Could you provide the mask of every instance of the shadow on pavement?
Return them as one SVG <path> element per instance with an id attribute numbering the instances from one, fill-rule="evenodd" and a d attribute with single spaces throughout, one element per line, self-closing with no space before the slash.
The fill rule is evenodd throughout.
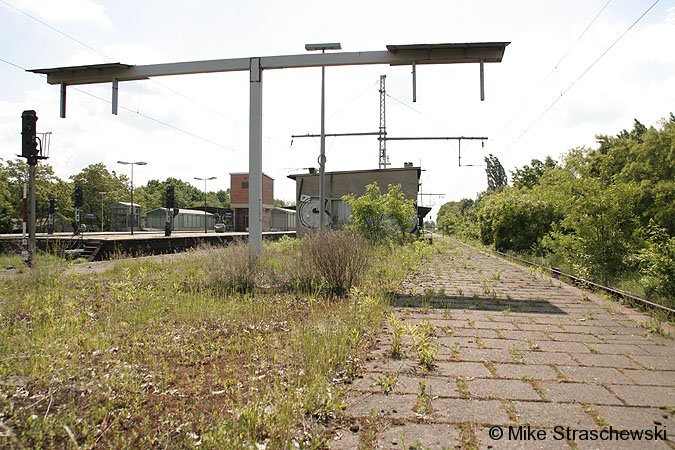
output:
<path id="1" fill-rule="evenodd" d="M 566 312 L 551 303 L 544 300 L 523 300 L 505 299 L 490 297 L 464 297 L 456 296 L 434 297 L 427 298 L 420 296 L 406 296 L 396 295 L 391 304 L 395 307 L 453 309 L 460 309 L 501 312 L 508 311 L 516 313 L 549 314 L 554 314 L 567 315 Z"/>

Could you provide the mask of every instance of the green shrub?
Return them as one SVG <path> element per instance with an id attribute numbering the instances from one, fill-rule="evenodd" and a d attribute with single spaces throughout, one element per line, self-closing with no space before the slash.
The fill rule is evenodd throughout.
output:
<path id="1" fill-rule="evenodd" d="M 645 290 L 646 295 L 651 298 L 660 297 L 669 301 L 670 307 L 675 306 L 675 237 L 669 236 L 663 228 L 658 227 L 652 223 L 648 230 L 648 237 L 645 248 L 638 252 L 636 258 L 640 265 L 641 281 Z"/>
<path id="2" fill-rule="evenodd" d="M 351 219 L 352 223 L 349 228 L 372 242 L 378 243 L 388 241 L 393 238 L 400 242 L 404 242 L 408 240 L 415 226 L 416 214 L 414 201 L 405 198 L 400 185 L 389 185 L 387 194 L 381 194 L 379 186 L 375 182 L 366 186 L 366 192 L 363 196 L 357 197 L 350 195 L 345 196 L 341 199 L 352 209 Z"/>
<path id="3" fill-rule="evenodd" d="M 485 197 L 480 203 L 477 215 L 481 241 L 486 245 L 493 245 L 497 251 L 527 251 L 538 245 L 541 240 L 551 229 L 552 224 L 559 218 L 553 205 L 549 202 L 512 188 L 507 188 L 499 192 Z"/>

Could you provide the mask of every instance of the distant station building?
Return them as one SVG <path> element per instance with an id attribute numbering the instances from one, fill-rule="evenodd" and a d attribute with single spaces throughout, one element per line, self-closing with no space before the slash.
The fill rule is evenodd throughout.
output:
<path id="1" fill-rule="evenodd" d="M 271 212 L 271 231 L 291 231 L 296 229 L 296 213 L 295 209 L 283 208 L 278 207 L 274 207 Z"/>
<path id="2" fill-rule="evenodd" d="M 178 213 L 173 219 L 173 231 L 204 231 L 205 227 L 205 219 L 206 221 L 206 229 L 212 231 L 216 222 L 216 217 L 213 213 L 190 209 L 179 209 Z M 167 210 L 166 208 L 157 208 L 150 211 L 146 214 L 146 227 L 152 229 L 163 230 L 165 226 Z"/>
<path id="3" fill-rule="evenodd" d="M 376 182 L 384 194 L 388 186 L 399 184 L 406 199 L 411 199 L 417 204 L 421 167 L 415 167 L 410 163 L 406 163 L 403 168 L 376 169 L 332 172 L 325 172 L 325 192 L 326 206 L 324 210 L 324 223 L 338 228 L 350 223 L 351 209 L 342 200 L 343 196 L 353 194 L 358 197 L 364 195 L 368 184 Z M 319 174 L 311 168 L 308 173 L 288 175 L 296 182 L 297 218 L 296 228 L 299 234 L 311 230 L 318 229 L 320 221 L 319 210 Z M 427 215 L 431 208 L 417 207 L 419 227 L 423 219 Z"/>
<path id="4" fill-rule="evenodd" d="M 230 173 L 230 185 L 231 207 L 233 211 L 233 217 L 234 231 L 244 232 L 248 231 L 249 221 L 249 173 Z M 262 189 L 262 231 L 265 232 L 271 231 L 272 225 L 272 211 L 274 208 L 274 179 L 263 172 Z"/>
<path id="5" fill-rule="evenodd" d="M 131 229 L 132 219 L 133 223 L 134 229 L 140 229 L 141 205 L 134 203 L 132 209 L 132 204 L 128 202 L 115 202 L 110 205 L 111 213 L 111 231 L 116 231 L 120 232 L 125 231 L 130 231 Z"/>
<path id="6" fill-rule="evenodd" d="M 233 211 L 231 208 L 227 208 L 211 206 L 197 205 L 192 205 L 189 209 L 203 212 L 205 210 L 209 213 L 213 214 L 215 218 L 216 223 L 222 223 L 226 226 L 226 230 L 230 231 L 234 230 L 233 221 Z"/>

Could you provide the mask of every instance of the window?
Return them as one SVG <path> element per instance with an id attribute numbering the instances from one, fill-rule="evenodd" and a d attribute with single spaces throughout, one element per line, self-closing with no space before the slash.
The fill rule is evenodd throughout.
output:
<path id="1" fill-rule="evenodd" d="M 242 189 L 248 189 L 249 187 L 249 182 L 247 181 L 242 181 Z"/>

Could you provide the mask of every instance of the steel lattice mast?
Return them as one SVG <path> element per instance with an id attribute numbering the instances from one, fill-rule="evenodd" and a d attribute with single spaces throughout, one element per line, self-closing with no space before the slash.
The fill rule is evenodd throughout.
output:
<path id="1" fill-rule="evenodd" d="M 386 152 L 386 139 L 385 141 L 386 133 L 386 92 L 385 85 L 386 75 L 381 75 L 380 78 L 379 90 L 380 96 L 380 108 L 379 131 L 379 169 L 383 169 L 390 164 Z"/>

